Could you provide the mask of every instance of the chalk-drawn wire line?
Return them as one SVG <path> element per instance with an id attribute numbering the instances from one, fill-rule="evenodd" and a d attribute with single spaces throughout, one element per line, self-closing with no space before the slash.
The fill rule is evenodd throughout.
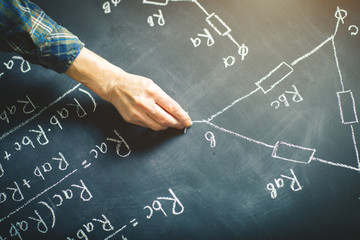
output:
<path id="1" fill-rule="evenodd" d="M 206 124 L 221 131 L 238 137 L 251 142 L 275 149 L 275 147 L 271 145 L 262 142 L 245 136 L 218 126 L 210 122 L 242 101 L 253 95 L 261 89 L 265 94 L 269 91 L 276 85 L 289 75 L 291 72 L 287 74 L 284 78 L 273 83 L 266 91 L 260 84 L 263 81 L 271 77 L 273 72 L 275 72 L 282 65 L 279 65 L 266 76 L 255 84 L 259 86 L 255 90 L 237 99 L 230 104 L 211 116 L 207 119 L 197 120 L 193 121 L 194 124 Z M 303 61 L 308 58 L 328 44 L 331 43 L 334 58 L 337 70 L 339 77 L 339 82 L 341 86 L 341 91 L 338 93 L 351 93 L 351 97 L 353 98 L 351 90 L 345 92 L 345 89 L 342 72 L 341 70 L 337 53 L 335 38 L 338 32 L 339 27 L 341 23 L 344 24 L 344 19 L 347 15 L 347 12 L 337 7 L 337 10 L 334 16 L 338 19 L 335 28 L 334 34 L 332 35 L 313 49 L 304 55 L 298 58 L 291 63 L 291 67 L 285 63 L 289 68 L 296 66 L 299 62 Z M 357 162 L 357 167 L 355 167 L 344 164 L 326 160 L 314 157 L 315 149 L 309 149 L 304 147 L 296 146 L 300 149 L 305 150 L 314 150 L 313 154 L 309 157 L 307 164 L 311 162 L 312 160 L 316 161 L 333 166 L 345 168 L 357 171 L 360 171 L 360 161 L 359 152 L 354 131 L 353 124 L 358 123 L 358 120 L 355 105 L 354 98 L 353 103 L 354 121 L 350 124 L 343 121 L 343 125 L 344 124 L 349 124 L 351 128 L 352 138 L 356 158 Z M 340 102 L 339 98 L 339 109 L 342 117 L 342 111 Z M 289 160 L 285 158 L 281 158 L 279 159 Z M 299 161 L 295 161 L 291 160 L 289 161 L 297 162 Z M 345 16 L 341 15 L 344 14 Z"/>
<path id="2" fill-rule="evenodd" d="M 352 134 L 352 138 L 354 146 L 356 157 L 357 159 L 358 169 L 360 172 L 360 164 L 359 151 L 357 146 L 356 137 L 355 139 L 355 134 L 354 130 L 353 125 L 350 125 Z"/>
<path id="3" fill-rule="evenodd" d="M 212 123 L 209 121 L 205 122 L 204 123 L 216 129 L 228 134 L 236 136 L 236 137 L 244 139 L 244 140 L 258 144 L 268 148 L 274 149 L 275 147 L 276 146 L 272 145 L 256 140 L 240 134 L 230 130 L 224 128 Z"/>
<path id="4" fill-rule="evenodd" d="M 234 101 L 229 105 L 224 108 L 218 112 L 209 117 L 206 121 L 208 122 L 212 121 L 212 120 L 226 111 L 231 108 L 235 105 L 241 101 L 242 101 L 251 96 L 260 90 L 260 88 L 257 88 L 251 92 L 250 93 L 243 96 L 239 98 Z M 202 122 L 205 120 L 202 120 L 198 121 L 194 121 L 195 123 L 198 122 Z"/>
<path id="5" fill-rule="evenodd" d="M 273 145 L 260 141 L 254 139 L 241 134 L 219 126 L 215 124 L 208 121 L 205 121 L 201 123 L 203 123 L 208 125 L 220 131 L 242 139 L 268 148 L 273 149 L 273 153 L 277 150 L 278 144 L 274 145 Z M 311 163 L 309 162 L 315 161 L 329 165 L 348 169 L 358 171 L 360 171 L 360 163 L 358 160 L 358 167 L 351 166 L 344 164 L 317 158 L 312 155 L 308 160 L 307 162 L 301 162 L 302 164 L 306 164 L 307 165 Z M 279 158 L 285 160 L 292 162 L 300 163 L 299 161 L 289 159 Z M 307 150 L 307 148 L 299 146 L 295 146 L 298 148 L 305 150 Z M 358 156 L 358 151 L 357 154 Z"/>

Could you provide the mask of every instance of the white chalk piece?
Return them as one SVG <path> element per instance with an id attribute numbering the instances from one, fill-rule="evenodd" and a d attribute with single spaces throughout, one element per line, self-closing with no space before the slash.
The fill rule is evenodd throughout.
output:
<path id="1" fill-rule="evenodd" d="M 347 91 L 337 92 L 338 101 L 339 105 L 341 119 L 343 124 L 351 124 L 358 123 L 358 119 L 357 115 L 355 102 L 353 94 L 351 90 Z"/>
<path id="2" fill-rule="evenodd" d="M 283 62 L 273 70 L 259 81 L 255 83 L 264 93 L 265 94 L 270 91 L 293 72 L 293 68 L 291 66 L 284 62 Z"/>
<path id="3" fill-rule="evenodd" d="M 276 144 L 274 149 L 272 153 L 272 157 L 275 158 L 293 162 L 300 163 L 309 164 L 313 158 L 316 151 L 315 149 L 308 148 L 287 143 L 278 141 Z"/>

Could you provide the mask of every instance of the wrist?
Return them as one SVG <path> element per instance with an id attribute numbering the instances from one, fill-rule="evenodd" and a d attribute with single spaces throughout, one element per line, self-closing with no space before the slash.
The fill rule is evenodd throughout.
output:
<path id="1" fill-rule="evenodd" d="M 106 60 L 84 47 L 79 54 L 72 64 L 65 73 L 65 74 L 86 86 L 106 101 L 110 101 L 111 91 L 114 82 L 120 83 L 127 73 L 120 68 L 110 63 Z"/>

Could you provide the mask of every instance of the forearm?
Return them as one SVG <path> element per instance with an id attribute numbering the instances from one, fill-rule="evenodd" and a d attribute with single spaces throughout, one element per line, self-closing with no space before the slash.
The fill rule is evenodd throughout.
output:
<path id="1" fill-rule="evenodd" d="M 119 79 L 126 74 L 123 70 L 116 66 L 84 47 L 79 54 L 73 63 L 68 69 L 65 74 L 88 87 L 94 92 L 102 98 L 108 101 L 110 101 L 108 94 L 109 94 L 110 82 L 114 79 Z"/>

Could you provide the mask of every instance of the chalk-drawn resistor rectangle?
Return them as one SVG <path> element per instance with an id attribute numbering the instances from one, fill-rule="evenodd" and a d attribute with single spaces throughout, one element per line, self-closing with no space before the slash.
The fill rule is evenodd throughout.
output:
<path id="1" fill-rule="evenodd" d="M 337 94 L 339 106 L 341 118 L 343 124 L 351 124 L 358 123 L 358 119 L 357 115 L 355 102 L 353 94 L 351 90 L 347 91 L 337 92 Z"/>
<path id="2" fill-rule="evenodd" d="M 291 74 L 293 72 L 293 68 L 291 66 L 284 62 L 283 62 L 273 70 L 267 75 L 257 82 L 255 83 L 264 93 L 265 94 L 271 90 L 278 84 Z"/>
<path id="3" fill-rule="evenodd" d="M 224 36 L 228 35 L 231 31 L 231 30 L 221 18 L 214 13 L 211 13 L 206 19 L 206 20 L 211 27 L 220 35 Z"/>
<path id="4" fill-rule="evenodd" d="M 313 158 L 316 151 L 315 149 L 308 148 L 287 143 L 278 141 L 276 144 L 274 149 L 272 153 L 272 157 L 275 158 L 293 162 L 300 163 L 309 164 Z"/>
<path id="5" fill-rule="evenodd" d="M 149 4 L 161 6 L 165 6 L 167 5 L 169 0 L 143 0 L 143 4 Z"/>

